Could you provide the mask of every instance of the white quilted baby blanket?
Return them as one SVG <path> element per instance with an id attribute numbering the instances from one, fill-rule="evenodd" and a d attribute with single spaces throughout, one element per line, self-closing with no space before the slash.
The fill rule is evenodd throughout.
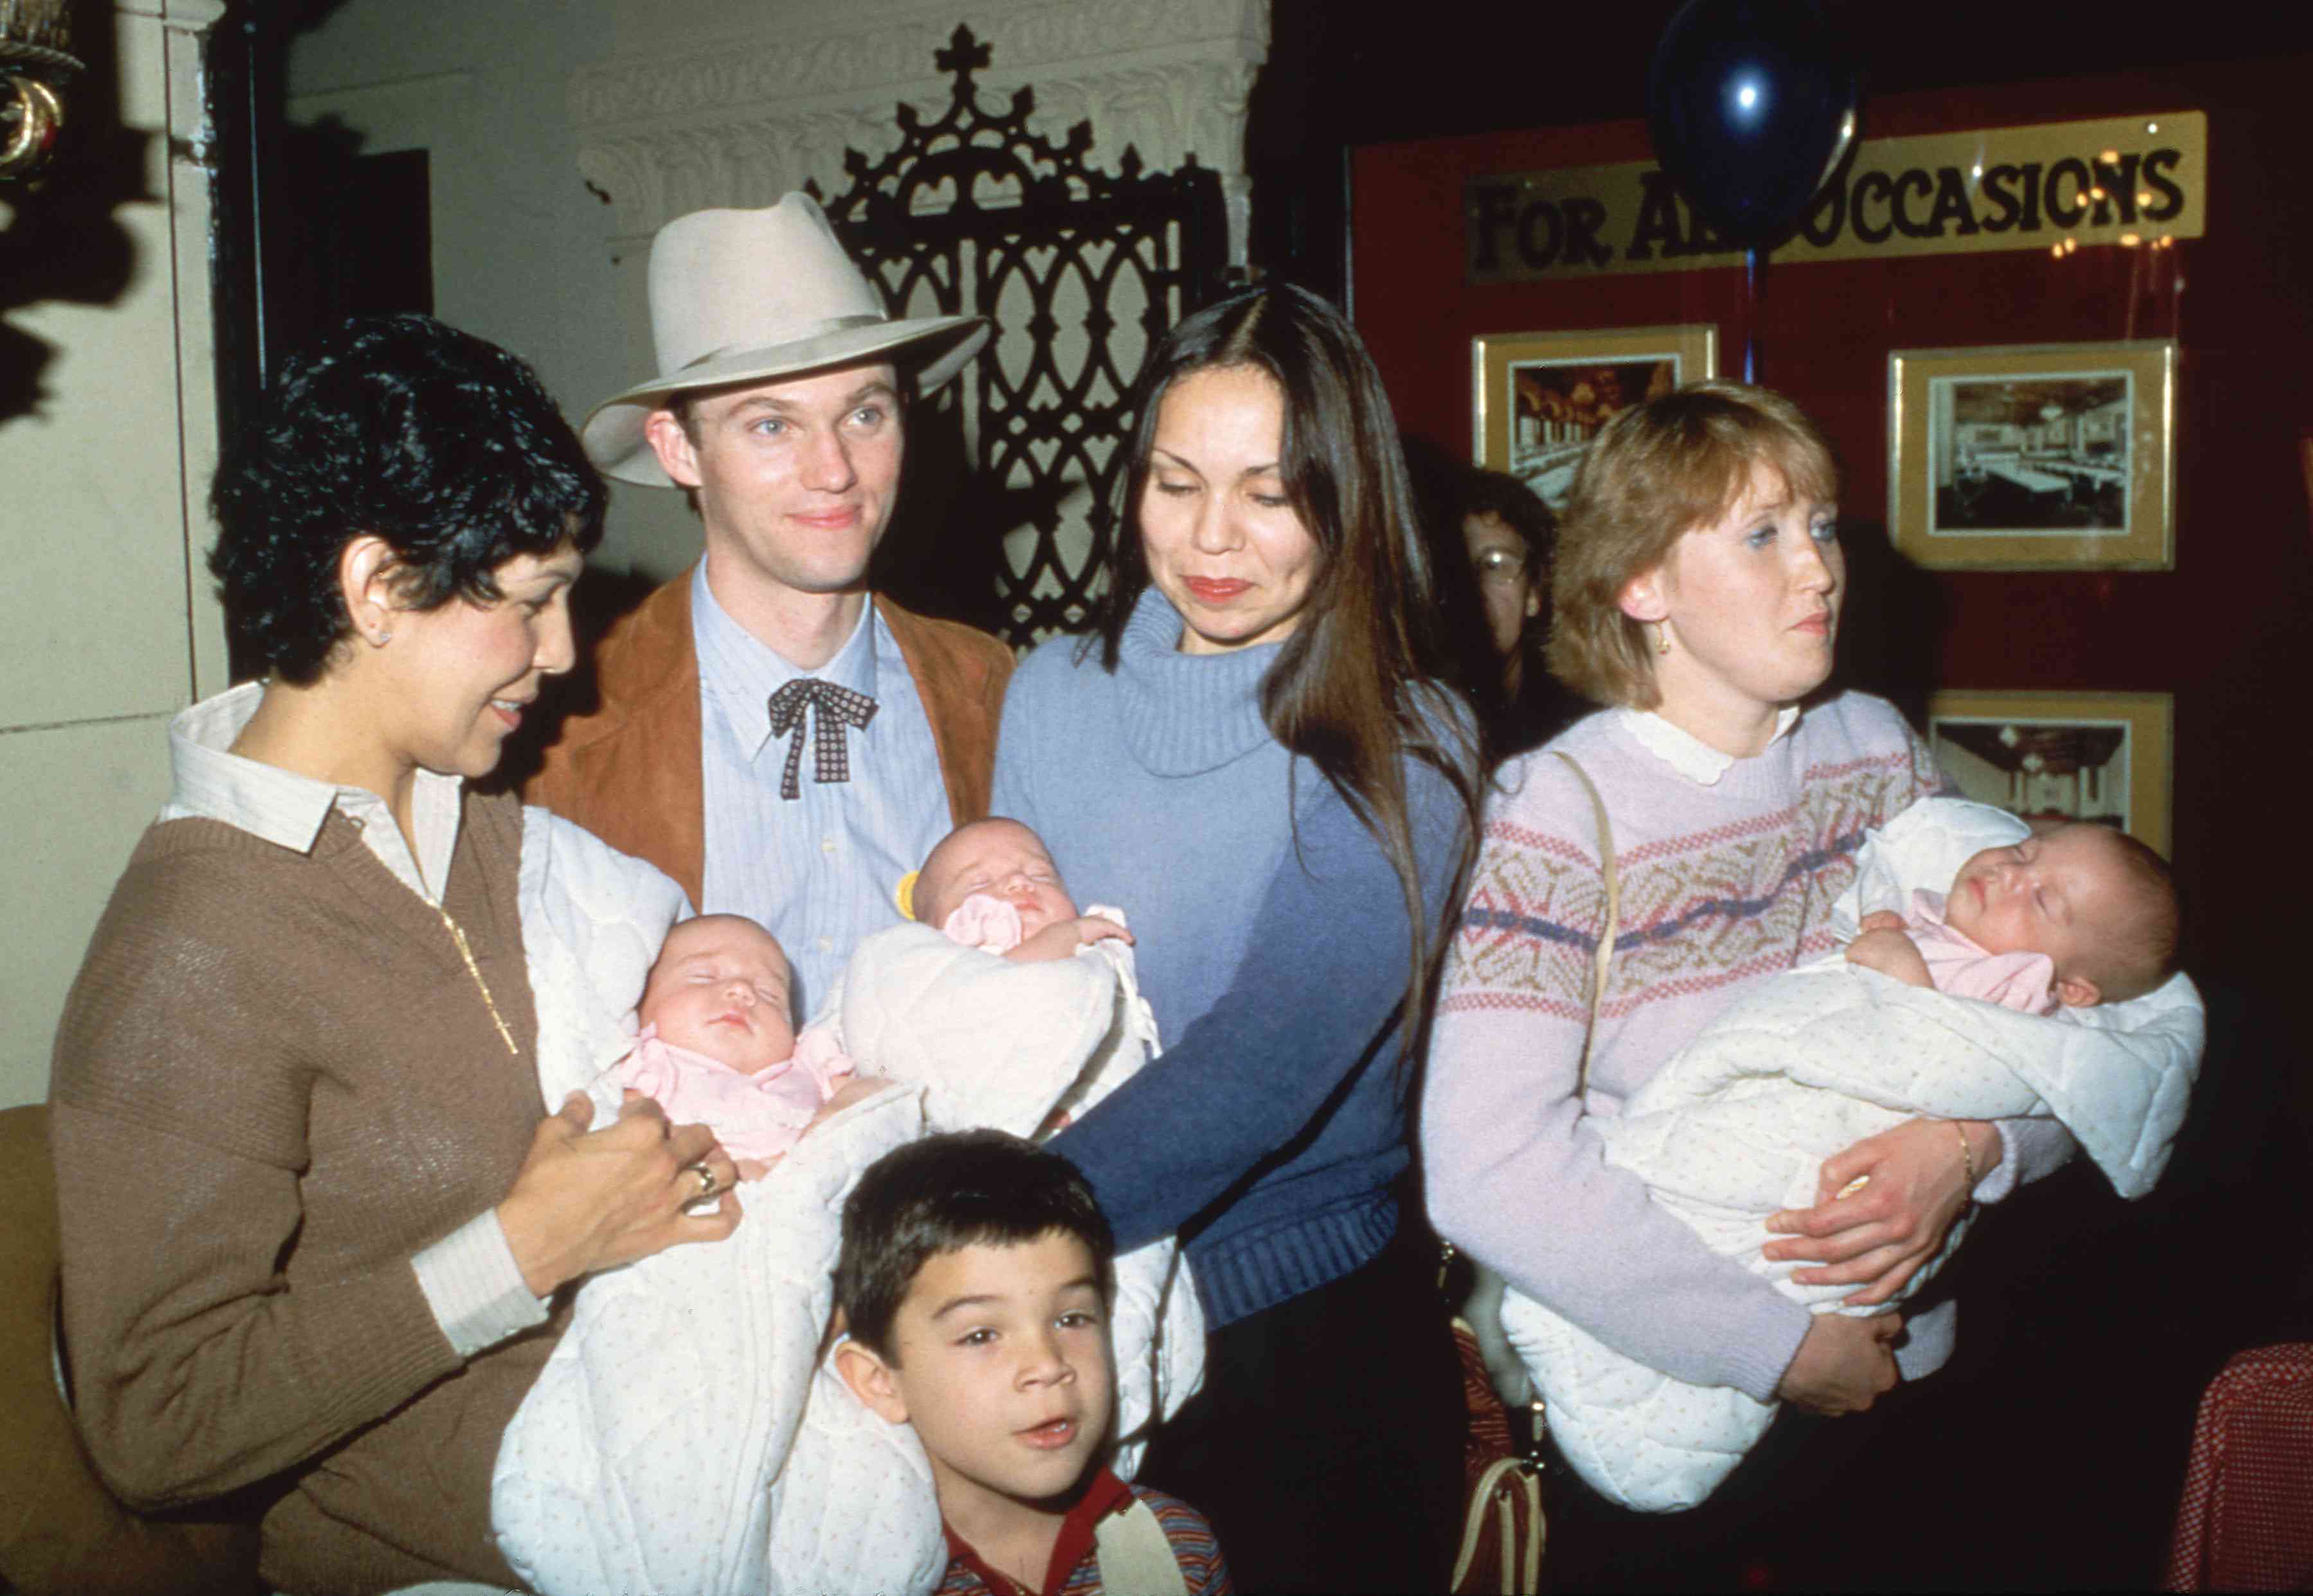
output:
<path id="1" fill-rule="evenodd" d="M 924 925 L 891 927 L 864 940 L 847 965 L 835 999 L 817 1023 L 840 1025 L 840 1045 L 865 1071 L 924 1085 L 923 1115 L 933 1132 L 990 1125 L 1025 1136 L 1034 1134 L 1057 1107 L 1086 1113 L 1157 1054 L 1156 1023 L 1139 991 L 1132 948 L 1119 939 L 1090 943 L 1068 960 L 1021 963 L 963 946 Z M 1205 1333 L 1200 1306 L 1174 1243 L 1166 1239 L 1122 1255 L 1116 1260 L 1117 1296 L 1111 1319 L 1118 1385 L 1116 1473 L 1131 1478 L 1154 1424 L 1186 1401 L 1201 1382 Z M 1125 914 L 1113 906 L 1093 905 L 1086 911 L 1124 925 Z"/>
<path id="2" fill-rule="evenodd" d="M 1770 1212 L 1813 1205 L 1820 1165 L 1825 1158 L 1915 1115 L 1984 1120 L 2053 1115 L 2066 1124 L 2124 1197 L 2141 1197 L 2158 1179 L 2184 1114 L 2202 1053 L 2203 1017 L 2198 994 L 2184 975 L 2133 1001 L 2041 1018 L 1908 985 L 1831 956 L 1759 985 L 1664 1066 L 1617 1115 L 1590 1119 L 1610 1161 L 1631 1170 L 1716 1250 L 1772 1279 L 1783 1292 L 1824 1312 L 1856 1288 L 1800 1286 L 1759 1256 Z M 1774 1409 L 1731 1389 L 1689 1386 L 1636 1363 L 1514 1290 L 1505 1299 L 1503 1327 L 1546 1399 L 1551 1431 L 1570 1464 L 1605 1495 L 1641 1511 L 1673 1511 L 1702 1502 L 1765 1431 Z M 1957 800 L 1924 799 L 1865 842 L 1856 882 L 1834 912 L 1843 941 L 1867 910 L 1901 907 L 1913 886 L 1942 891 L 1970 854 L 2020 839 L 2027 828 L 2006 812 Z M 1958 1242 L 1961 1225 L 1911 1284 L 1915 1290 Z"/>
<path id="3" fill-rule="evenodd" d="M 1064 964 L 1050 1025 L 1024 1027 L 1016 1006 L 999 1008 L 1011 1051 L 992 1045 L 910 1052 L 867 1020 L 845 1026 L 847 1046 L 863 1074 L 892 1076 L 893 1087 L 815 1128 L 761 1181 L 740 1188 L 748 1218 L 725 1243 L 679 1248 L 589 1280 L 578 1294 L 571 1326 L 506 1433 L 494 1477 L 493 1525 L 513 1567 L 547 1596 L 778 1596 L 786 1592 L 932 1592 L 946 1563 L 928 1465 L 912 1432 L 870 1415 L 820 1360 L 844 1195 L 867 1163 L 929 1129 L 991 1123 L 1025 1134 L 1077 1080 L 1101 1043 L 1115 1033 L 1130 992 L 1111 962 Z M 688 907 L 672 882 L 566 822 L 527 811 L 521 892 L 525 949 L 539 1012 L 541 1081 L 549 1106 L 590 1085 L 629 1041 L 626 1018 L 664 931 Z M 1115 1316 L 1121 1408 L 1166 1411 L 1191 1394 L 1201 1367 L 1201 1325 L 1182 1348 L 1156 1342 L 1170 1257 L 1137 1264 Z M 989 1001 L 974 983 L 928 980 L 927 1001 Z M 863 1047 L 893 1053 L 891 1067 Z"/>

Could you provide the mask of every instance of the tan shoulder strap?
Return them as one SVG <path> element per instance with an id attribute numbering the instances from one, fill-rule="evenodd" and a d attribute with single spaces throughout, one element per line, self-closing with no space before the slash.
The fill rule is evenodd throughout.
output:
<path id="1" fill-rule="evenodd" d="M 1576 776 L 1587 795 L 1592 806 L 1605 895 L 1605 921 L 1595 957 L 1589 1018 L 1578 1072 L 1577 1097 L 1584 1096 L 1595 1030 L 1602 1004 L 1618 927 L 1619 880 L 1615 853 L 1607 811 L 1599 790 L 1578 761 L 1561 751 L 1553 751 Z"/>
<path id="2" fill-rule="evenodd" d="M 1095 1529 L 1095 1551 L 1103 1590 L 1121 1596 L 1187 1596 L 1187 1583 L 1162 1525 L 1145 1500 L 1135 1495 L 1129 1506 L 1104 1517 Z"/>
<path id="3" fill-rule="evenodd" d="M 1506 1592 L 1534 1592 L 1543 1589 L 1539 1575 L 1549 1529 L 1541 1495 L 1543 1476 L 1539 1468 L 1515 1453 L 1491 1463 L 1467 1492 L 1470 1506 L 1449 1591 L 1464 1590 L 1474 1562 L 1490 1539 L 1499 1556 L 1501 1589 Z M 1517 1532 L 1522 1521 L 1530 1532 L 1522 1538 Z"/>

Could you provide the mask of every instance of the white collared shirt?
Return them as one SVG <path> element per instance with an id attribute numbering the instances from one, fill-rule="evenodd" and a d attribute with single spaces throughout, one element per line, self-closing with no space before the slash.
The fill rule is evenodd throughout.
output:
<path id="1" fill-rule="evenodd" d="M 356 824 L 366 847 L 403 886 L 438 908 L 455 848 L 462 813 L 462 778 L 418 771 L 411 806 L 418 842 L 414 852 L 383 798 L 364 789 L 337 785 L 236 754 L 230 748 L 262 701 L 264 685 L 251 682 L 204 701 L 174 716 L 168 731 L 173 785 L 158 817 L 163 821 L 191 818 L 215 820 L 298 853 L 309 853 L 333 807 Z M 546 1304 L 528 1291 L 493 1209 L 485 1212 L 412 1257 L 412 1267 L 437 1323 L 459 1355 L 465 1358 L 546 1318 Z"/>
<path id="2" fill-rule="evenodd" d="M 296 852 L 309 853 L 331 808 L 338 808 L 357 827 L 367 848 L 404 886 L 438 906 L 456 843 L 462 810 L 462 779 L 419 770 L 413 792 L 412 820 L 418 834 L 415 854 L 383 798 L 362 788 L 337 785 L 233 754 L 231 747 L 263 701 L 264 683 L 248 683 L 196 704 L 172 719 L 169 734 L 173 787 L 158 816 L 163 821 L 194 817 L 214 819 Z"/>
<path id="3" fill-rule="evenodd" d="M 1625 727 L 1642 746 L 1669 765 L 1677 773 L 1703 786 L 1715 786 L 1737 762 L 1736 758 L 1712 747 L 1654 711 L 1625 708 L 1620 710 Z M 1786 705 L 1780 710 L 1769 742 L 1770 745 L 1788 734 L 1799 719 L 1801 711 L 1798 705 Z"/>
<path id="4" fill-rule="evenodd" d="M 798 1017 L 819 1011 L 858 940 L 900 921 L 895 890 L 952 826 L 946 790 L 928 718 L 904 657 L 870 600 L 849 638 L 822 667 L 805 672 L 752 635 L 714 601 L 703 560 L 692 577 L 692 624 L 700 675 L 702 795 L 705 838 L 700 911 L 746 914 L 777 938 L 795 971 Z M 791 680 L 825 680 L 874 698 L 878 708 L 866 728 L 844 726 L 849 780 L 823 785 L 817 779 L 812 745 L 816 719 L 805 724 L 797 798 L 780 797 L 790 738 L 770 734 L 769 698 Z"/>

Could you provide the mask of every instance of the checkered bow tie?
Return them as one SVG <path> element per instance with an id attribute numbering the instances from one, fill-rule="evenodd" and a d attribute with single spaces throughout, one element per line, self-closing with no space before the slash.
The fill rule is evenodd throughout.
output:
<path id="1" fill-rule="evenodd" d="M 782 799 L 794 800 L 800 798 L 799 772 L 804 748 L 804 725 L 806 709 L 815 701 L 819 709 L 812 718 L 815 780 L 822 783 L 848 781 L 849 767 L 845 726 L 866 729 L 879 707 L 872 698 L 840 685 L 818 679 L 798 679 L 787 683 L 772 694 L 769 701 L 770 735 L 790 737 L 780 789 Z"/>

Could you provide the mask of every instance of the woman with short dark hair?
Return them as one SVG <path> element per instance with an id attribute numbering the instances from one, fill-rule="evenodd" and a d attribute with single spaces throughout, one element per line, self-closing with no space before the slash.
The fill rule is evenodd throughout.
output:
<path id="1" fill-rule="evenodd" d="M 261 1573 L 275 1589 L 364 1593 L 450 1576 L 512 1583 L 488 1531 L 489 1479 L 499 1437 L 551 1348 L 560 1288 L 587 1272 L 732 1230 L 734 1167 L 700 1126 L 673 1130 L 646 1104 L 596 1131 L 582 1095 L 547 1113 L 517 897 L 524 824 L 515 799 L 471 795 L 546 681 L 575 663 L 567 593 L 601 532 L 604 489 L 530 368 L 490 345 L 422 317 L 358 318 L 290 363 L 215 482 L 216 570 L 229 616 L 268 674 L 184 711 L 170 727 L 174 790 L 129 862 L 96 931 L 59 1027 L 50 1097 L 63 1242 L 64 1320 L 81 1427 L 105 1479 L 133 1505 L 154 1510 L 243 1492 L 261 1512 Z M 693 1216 L 682 1205 L 720 1190 L 719 1206 Z"/>
<path id="2" fill-rule="evenodd" d="M 1369 357 L 1339 313 L 1307 293 L 1283 286 L 1235 297 L 1183 322 L 1151 358 L 1123 500 L 1127 530 L 1097 637 L 1047 642 L 1013 677 L 998 752 L 996 808 L 1033 824 L 1080 894 L 1125 907 L 1165 1048 L 1162 1058 L 1052 1143 L 1083 1168 L 1126 1248 L 1179 1231 L 1212 1329 L 1204 1390 L 1157 1435 L 1141 1476 L 1210 1512 L 1242 1589 L 1332 1591 L 1434 1589 L 1445 1580 L 1459 1466 L 1459 1382 L 1434 1290 L 1434 1259 L 1400 1232 L 1410 1062 L 1446 909 L 1469 848 L 1477 773 L 1467 713 L 1439 687 L 1429 573 L 1394 419 Z"/>

